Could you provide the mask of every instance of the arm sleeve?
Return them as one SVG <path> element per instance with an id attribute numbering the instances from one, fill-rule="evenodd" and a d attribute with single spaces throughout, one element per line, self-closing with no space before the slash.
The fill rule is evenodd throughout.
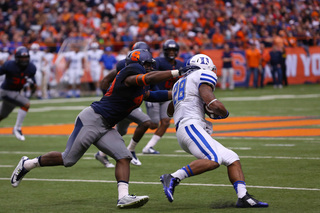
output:
<path id="1" fill-rule="evenodd" d="M 157 91 L 150 91 L 150 95 L 149 96 L 146 100 L 146 101 L 153 102 L 160 102 L 167 101 L 169 100 L 168 95 L 168 91 L 166 90 L 159 90 Z"/>

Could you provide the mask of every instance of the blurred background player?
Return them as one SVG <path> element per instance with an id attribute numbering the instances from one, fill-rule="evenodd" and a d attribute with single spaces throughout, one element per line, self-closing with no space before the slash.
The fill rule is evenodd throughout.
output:
<path id="1" fill-rule="evenodd" d="M 151 120 L 149 116 L 143 112 L 140 107 L 135 109 L 124 119 L 117 123 L 116 128 L 118 132 L 119 132 L 121 136 L 125 135 L 130 124 L 130 123 L 134 122 L 138 125 L 135 130 L 133 135 L 127 148 L 131 153 L 133 157 L 131 161 L 131 164 L 138 166 L 142 165 L 141 161 L 140 161 L 136 155 L 135 149 L 137 145 L 145 133 L 151 125 Z M 116 76 L 117 73 L 125 67 L 125 59 L 118 62 L 115 70 L 112 71 L 106 76 L 104 78 L 101 85 L 104 92 L 110 85 Z M 113 167 L 113 163 L 110 163 L 105 153 L 99 151 L 95 154 L 95 158 L 108 168 Z M 142 49 L 150 52 L 150 48 L 147 43 L 143 42 L 137 42 L 133 45 L 132 50 Z"/>
<path id="2" fill-rule="evenodd" d="M 106 46 L 105 51 L 100 60 L 100 62 L 104 68 L 104 76 L 105 76 L 111 71 L 115 68 L 114 67 L 117 63 L 116 57 L 111 53 L 112 49 L 111 47 L 107 47 Z"/>
<path id="3" fill-rule="evenodd" d="M 87 60 L 89 64 L 89 68 L 92 80 L 94 85 L 95 91 L 96 96 L 101 96 L 102 94 L 100 89 L 100 85 L 101 73 L 102 68 L 99 62 L 103 54 L 103 50 L 101 50 L 99 49 L 99 45 L 97 42 L 93 42 L 90 46 L 90 50 L 88 50 L 87 55 Z"/>
<path id="4" fill-rule="evenodd" d="M 216 73 L 216 67 L 208 56 L 203 54 L 197 54 L 190 59 L 190 65 L 198 66 L 200 68 L 182 77 L 174 86 L 173 91 L 173 102 L 168 110 L 169 114 L 173 115 L 176 128 L 176 135 L 179 144 L 184 151 L 193 155 L 198 159 L 170 174 L 165 174 L 160 177 L 166 197 L 171 203 L 174 200 L 173 195 L 175 188 L 181 180 L 213 170 L 217 168 L 221 165 L 227 166 L 229 180 L 233 185 L 238 197 L 236 206 L 241 208 L 256 207 L 268 207 L 268 204 L 259 201 L 255 199 L 247 192 L 245 180 L 241 166 L 239 156 L 234 152 L 227 148 L 211 137 L 212 132 L 212 123 L 205 119 L 205 113 L 209 114 L 210 118 L 217 119 L 224 119 L 228 117 L 229 113 L 223 104 L 217 99 L 213 93 L 218 79 Z"/>
<path id="5" fill-rule="evenodd" d="M 80 46 L 77 44 L 73 44 L 72 49 L 70 52 L 65 53 L 65 58 L 67 62 L 65 76 L 64 75 L 64 80 L 67 84 L 67 93 L 66 97 L 68 98 L 75 97 L 80 97 L 81 95 L 80 89 L 81 83 L 81 79 L 84 74 L 85 62 L 85 54 L 81 51 L 80 50 Z"/>
<path id="6" fill-rule="evenodd" d="M 17 139 L 24 141 L 25 138 L 21 130 L 22 124 L 30 106 L 29 99 L 21 95 L 20 92 L 23 88 L 26 83 L 30 81 L 36 87 L 35 83 L 35 79 L 36 67 L 30 60 L 29 50 L 25 47 L 21 46 L 16 49 L 15 56 L 15 60 L 10 60 L 5 62 L 0 68 L 0 75 L 5 75 L 5 79 L 1 86 L 0 91 L 0 96 L 2 100 L 0 107 L 0 121 L 7 117 L 13 110 L 17 105 L 19 108 L 16 123 L 13 129 L 13 133 Z"/>
<path id="7" fill-rule="evenodd" d="M 45 90 L 46 86 L 44 83 L 45 76 L 46 74 L 44 68 L 47 64 L 47 62 L 44 56 L 45 54 L 44 52 L 40 50 L 40 45 L 36 43 L 33 43 L 30 48 L 29 55 L 30 53 L 30 61 L 35 65 L 37 69 L 35 77 L 37 84 L 36 96 L 38 99 L 42 99 L 43 97 L 43 91 Z M 27 93 L 27 97 L 31 97 L 30 90 L 28 87 Z"/>
<path id="8" fill-rule="evenodd" d="M 49 47 L 45 47 L 44 50 L 44 57 L 45 61 L 43 65 L 44 74 L 43 79 L 43 89 L 42 94 L 43 92 L 43 98 L 45 98 L 45 99 L 53 97 L 54 95 L 51 90 L 53 80 L 54 82 L 55 80 L 55 66 L 53 62 L 54 58 L 55 58 L 54 49 L 55 48 Z"/>
<path id="9" fill-rule="evenodd" d="M 155 150 L 154 147 L 161 138 L 165 133 L 170 124 L 171 118 L 168 117 L 167 112 L 167 108 L 170 101 L 156 103 L 146 102 L 147 113 L 151 119 L 152 123 L 150 129 L 157 129 L 152 137 L 142 151 L 145 154 L 159 154 L 160 152 Z M 164 41 L 163 47 L 163 51 L 164 57 L 159 57 L 155 58 L 156 64 L 155 70 L 163 71 L 167 70 L 178 69 L 185 66 L 182 61 L 175 59 L 178 55 L 179 51 L 179 47 L 178 43 L 171 39 Z M 173 85 L 179 78 L 174 78 L 156 85 L 161 90 L 171 90 Z M 158 125 L 160 121 L 160 126 Z"/>
<path id="10" fill-rule="evenodd" d="M 2 47 L 0 54 L 0 66 L 2 66 L 6 61 L 10 59 L 10 57 L 9 48 L 7 47 Z M 1 77 L 0 75 L 0 87 L 3 81 L 4 81 L 5 77 L 3 74 Z"/>

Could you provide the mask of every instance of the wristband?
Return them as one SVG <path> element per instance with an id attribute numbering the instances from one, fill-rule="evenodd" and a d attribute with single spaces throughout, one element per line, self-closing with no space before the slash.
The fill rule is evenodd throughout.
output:
<path id="1" fill-rule="evenodd" d="M 180 76 L 179 71 L 180 70 L 171 70 L 171 73 L 173 77 L 177 77 Z"/>

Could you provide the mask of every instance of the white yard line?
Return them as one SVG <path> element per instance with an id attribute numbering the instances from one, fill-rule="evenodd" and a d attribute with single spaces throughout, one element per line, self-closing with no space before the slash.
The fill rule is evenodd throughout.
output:
<path id="1" fill-rule="evenodd" d="M 75 182 L 96 183 L 116 183 L 116 181 L 104 180 L 89 180 L 69 179 L 47 179 L 29 178 L 25 178 L 22 180 L 27 181 L 36 181 L 57 182 Z M 247 188 L 252 188 L 271 189 L 290 190 L 311 191 L 320 191 L 320 189 L 316 188 L 307 188 L 287 187 L 267 186 L 254 186 L 246 185 Z M 180 183 L 180 185 L 191 186 L 195 186 L 216 187 L 233 187 L 232 185 L 222 184 L 211 184 L 191 183 Z M 162 183 L 156 182 L 144 182 L 130 181 L 130 184 L 152 185 L 159 185 Z M 0 180 L 8 181 L 11 178 L 0 178 Z"/>
<path id="2" fill-rule="evenodd" d="M 320 160 L 320 157 L 302 157 L 294 156 L 296 157 L 284 156 L 240 156 L 240 158 L 253 159 L 276 159 L 295 160 Z M 162 154 L 150 155 L 139 153 L 136 154 L 137 156 L 150 157 L 193 157 L 192 155 L 184 154 Z M 0 154 L 8 154 L 27 155 L 40 155 L 45 153 L 43 152 L 33 152 L 15 151 L 0 151 Z M 88 156 L 93 156 L 91 157 L 84 157 L 81 159 L 91 160 L 96 159 L 93 157 L 95 153 L 86 153 L 83 155 Z"/>

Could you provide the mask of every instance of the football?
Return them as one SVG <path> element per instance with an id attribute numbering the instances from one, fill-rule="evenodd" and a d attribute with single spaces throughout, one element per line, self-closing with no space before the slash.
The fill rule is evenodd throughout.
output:
<path id="1" fill-rule="evenodd" d="M 215 115 L 213 111 L 208 108 L 206 104 L 204 106 L 205 114 L 207 114 L 210 118 L 214 119 L 216 115 Z"/>

